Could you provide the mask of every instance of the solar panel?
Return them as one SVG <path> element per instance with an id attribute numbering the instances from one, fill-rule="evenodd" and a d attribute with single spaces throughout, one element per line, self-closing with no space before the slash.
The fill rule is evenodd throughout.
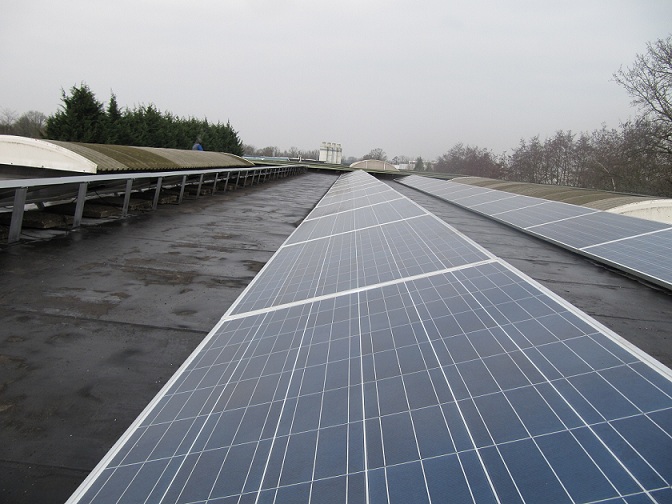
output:
<path id="1" fill-rule="evenodd" d="M 478 188 L 478 192 L 469 195 L 453 196 L 456 201 L 459 201 L 466 206 L 473 207 L 479 206 L 485 204 L 490 204 L 506 199 L 506 196 L 490 190 L 485 190 L 482 188 Z"/>
<path id="2" fill-rule="evenodd" d="M 388 223 L 404 219 L 425 215 L 426 212 L 408 200 L 399 198 L 394 200 L 357 208 L 319 217 L 306 219 L 300 228 L 290 238 L 289 243 L 295 243 L 364 228 Z"/>
<path id="3" fill-rule="evenodd" d="M 470 203 L 470 208 L 481 213 L 490 214 L 497 214 L 504 213 L 509 211 L 541 204 L 537 199 L 526 196 L 511 194 L 506 195 L 508 196 L 492 197 L 486 201 L 471 205 Z"/>
<path id="4" fill-rule="evenodd" d="M 579 216 L 570 220 L 565 220 L 537 226 L 533 229 L 534 233 L 563 243 L 575 248 L 579 249 L 635 236 L 640 236 L 670 228 L 670 226 L 663 223 L 641 219 L 632 218 L 606 212 L 596 212 L 591 214 Z"/>
<path id="5" fill-rule="evenodd" d="M 662 283 L 669 283 L 672 276 L 672 261 L 670 261 L 670 251 L 672 251 L 672 229 L 666 229 L 659 232 L 636 236 L 604 244 L 583 248 L 584 252 L 601 258 L 604 262 L 635 274 L 642 271 L 646 271 L 648 276 L 656 278 Z"/>
<path id="6" fill-rule="evenodd" d="M 381 186 L 377 184 L 373 185 L 369 182 L 365 182 L 361 185 L 356 185 L 342 184 L 324 198 L 309 215 L 308 219 L 314 218 L 354 209 L 364 206 L 387 201 L 391 198 L 398 197 L 392 189 L 385 185 Z"/>
<path id="7" fill-rule="evenodd" d="M 592 209 L 564 203 L 542 200 L 538 198 L 529 198 L 537 202 L 532 203 L 528 200 L 524 201 L 522 206 L 516 209 L 506 210 L 498 208 L 492 209 L 480 209 L 477 207 L 470 209 L 505 223 L 526 230 L 531 229 L 535 226 L 552 222 L 560 222 L 577 217 L 591 214 L 597 211 Z"/>
<path id="8" fill-rule="evenodd" d="M 474 200 L 469 204 L 470 198 L 455 198 L 453 194 L 463 194 L 460 183 L 436 180 L 412 175 L 398 181 L 401 183 L 510 225 L 533 235 L 668 288 L 672 288 L 672 245 L 669 238 L 672 226 L 663 223 L 595 210 L 580 206 L 528 197 L 504 197 L 508 192 L 479 188 L 479 203 Z M 489 202 L 482 202 L 487 197 Z"/>
<path id="9" fill-rule="evenodd" d="M 308 503 L 551 502 L 664 502 L 672 497 L 672 373 L 566 302 L 428 214 L 421 216 L 302 241 L 289 239 L 72 498 L 70 502 Z M 334 187 L 378 187 L 372 176 L 359 172 L 342 176 Z M 324 274 L 336 257 L 342 258 L 334 273 Z M 349 200 L 347 191 L 341 191 L 332 199 Z M 370 205 L 366 194 L 354 199 Z"/>

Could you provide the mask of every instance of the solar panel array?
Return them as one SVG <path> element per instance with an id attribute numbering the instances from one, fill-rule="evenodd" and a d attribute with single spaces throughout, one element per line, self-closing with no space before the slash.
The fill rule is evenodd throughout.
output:
<path id="1" fill-rule="evenodd" d="M 72 497 L 71 502 L 295 503 L 564 502 L 669 502 L 672 498 L 672 373 L 654 360 L 637 352 L 613 333 L 368 174 L 357 172 L 343 175 L 254 280 L 199 347 Z"/>
<path id="2" fill-rule="evenodd" d="M 672 288 L 672 225 L 603 211 L 580 206 L 510 193 L 493 189 L 412 175 L 398 180 L 401 183 L 478 213 L 485 215 L 548 241 L 668 288 Z"/>

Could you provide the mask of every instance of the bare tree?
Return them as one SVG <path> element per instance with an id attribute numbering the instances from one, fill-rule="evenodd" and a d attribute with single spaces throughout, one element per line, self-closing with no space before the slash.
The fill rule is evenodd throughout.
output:
<path id="1" fill-rule="evenodd" d="M 380 148 L 375 148 L 363 157 L 363 159 L 375 160 L 379 160 L 383 161 L 387 160 L 387 156 L 385 152 Z"/>
<path id="2" fill-rule="evenodd" d="M 2 108 L 0 111 L 0 134 L 12 134 L 14 125 L 17 119 L 17 113 L 10 109 L 6 108 Z"/>
<path id="3" fill-rule="evenodd" d="M 260 156 L 271 157 L 275 157 L 279 156 L 280 152 L 278 147 L 274 146 L 267 146 L 256 151 L 256 155 Z"/>
<path id="4" fill-rule="evenodd" d="M 647 43 L 647 52 L 636 56 L 635 62 L 629 67 L 625 69 L 621 68 L 613 76 L 616 82 L 623 86 L 633 99 L 633 104 L 637 106 L 647 119 L 655 126 L 654 130 L 663 150 L 672 154 L 672 35 L 664 39 L 659 39 L 652 43 Z"/>
<path id="5" fill-rule="evenodd" d="M 301 157 L 305 159 L 311 159 L 315 160 L 319 159 L 319 149 L 314 149 L 312 150 L 306 150 L 300 151 Z"/>
<path id="6" fill-rule="evenodd" d="M 319 159 L 319 150 L 303 150 L 294 146 L 289 148 L 290 149 L 280 153 L 279 155 L 291 158 L 302 159 Z"/>
<path id="7" fill-rule="evenodd" d="M 495 178 L 499 178 L 503 167 L 490 150 L 473 146 L 465 145 L 461 141 L 452 147 L 448 152 L 439 157 L 431 168 L 439 172 L 454 174 Z"/>
<path id="8" fill-rule="evenodd" d="M 14 134 L 32 138 L 45 138 L 45 127 L 47 118 L 46 115 L 38 111 L 32 110 L 21 115 L 14 125 Z"/>

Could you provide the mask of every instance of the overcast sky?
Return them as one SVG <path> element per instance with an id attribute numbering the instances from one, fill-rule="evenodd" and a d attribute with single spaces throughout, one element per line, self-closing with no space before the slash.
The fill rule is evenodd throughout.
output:
<path id="1" fill-rule="evenodd" d="M 646 50 L 646 43 L 672 34 L 672 1 L 668 0 L 386 0 L 178 0 L 2 0 L 0 19 L 0 108 L 22 113 L 33 109 L 51 115 L 59 109 L 62 91 L 85 82 L 102 102 L 107 103 L 113 91 L 122 107 L 153 104 L 161 111 L 233 124 L 245 144 L 317 150 L 322 140 L 342 143 L 344 156 L 362 156 L 374 148 L 382 148 L 390 158 L 399 155 L 432 159 L 448 151 L 457 142 L 504 152 L 537 134 L 544 140 L 558 130 L 592 131 L 604 124 L 613 128 L 636 114 L 625 91 L 612 80 L 612 74 Z"/>

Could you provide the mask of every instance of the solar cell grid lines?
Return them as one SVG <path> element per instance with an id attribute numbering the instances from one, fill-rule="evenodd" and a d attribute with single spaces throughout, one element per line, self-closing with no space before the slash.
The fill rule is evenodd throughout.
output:
<path id="1" fill-rule="evenodd" d="M 544 204 L 532 199 L 528 200 L 526 196 L 517 196 L 500 200 L 490 201 L 477 205 L 473 206 L 472 209 L 482 214 L 491 214 L 498 215 L 511 212 L 523 208 L 529 209 Z"/>
<path id="2" fill-rule="evenodd" d="M 534 233 L 566 244 L 574 248 L 581 249 L 637 236 L 638 237 L 659 231 L 671 229 L 669 225 L 653 221 L 649 221 L 642 219 L 632 218 L 606 212 L 595 212 L 570 219 L 538 225 L 533 228 Z"/>
<path id="3" fill-rule="evenodd" d="M 360 171 L 342 176 L 323 200 L 351 201 L 355 206 L 327 216 L 311 215 L 283 245 L 218 324 L 72 498 L 72 502 L 295 503 L 584 502 L 668 502 L 672 497 L 672 384 L 670 371 L 628 345 L 606 328 L 393 191 L 381 191 L 375 178 Z M 337 227 L 334 220 L 385 204 L 371 201 L 362 187 L 386 195 L 397 216 L 377 223 L 351 215 Z"/>
<path id="4" fill-rule="evenodd" d="M 482 205 L 469 208 L 471 210 L 481 214 L 489 216 L 495 219 L 533 234 L 535 226 L 550 223 L 555 223 L 594 213 L 599 213 L 596 210 L 564 203 L 541 200 L 537 198 L 529 198 L 537 202 L 526 201 L 520 207 L 513 209 L 507 209 L 503 206 L 494 204 L 488 206 Z"/>
<path id="5" fill-rule="evenodd" d="M 646 271 L 649 275 L 659 278 L 672 278 L 672 263 L 669 258 L 672 250 L 672 228 L 661 231 L 614 242 L 596 245 L 585 250 L 600 257 L 607 263 L 618 267 L 635 274 L 640 271 Z M 645 254 L 640 252 L 646 250 Z"/>
<path id="6" fill-rule="evenodd" d="M 444 181 L 411 175 L 397 181 L 403 184 L 462 207 L 487 216 L 545 240 L 640 277 L 672 290 L 672 243 L 669 238 L 672 228 L 668 224 L 600 211 L 570 204 L 523 196 L 508 197 L 506 192 L 478 187 L 467 192 L 474 197 L 456 196 L 465 194 L 463 187 L 474 187 L 456 182 Z"/>
<path id="7" fill-rule="evenodd" d="M 424 211 L 406 199 L 399 198 L 393 200 L 347 210 L 334 214 L 306 219 L 300 228 L 290 238 L 288 243 L 294 243 L 350 231 L 354 229 L 361 229 L 420 216 L 427 215 Z"/>

